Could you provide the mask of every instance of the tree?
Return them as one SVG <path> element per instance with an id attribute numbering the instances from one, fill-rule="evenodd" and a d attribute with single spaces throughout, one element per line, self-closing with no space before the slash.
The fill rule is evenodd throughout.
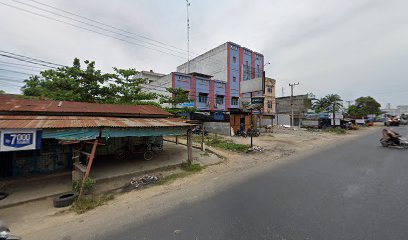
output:
<path id="1" fill-rule="evenodd" d="M 355 104 L 351 105 L 348 110 L 348 114 L 351 116 L 362 116 L 360 117 L 366 116 L 370 114 L 374 114 L 376 115 L 381 114 L 381 109 L 380 111 L 381 104 L 378 103 L 373 97 L 369 96 L 365 97 L 361 97 L 355 100 Z"/>
<path id="2" fill-rule="evenodd" d="M 341 97 L 337 94 L 329 94 L 324 97 L 319 99 L 316 99 L 312 105 L 312 109 L 313 109 L 317 112 L 328 111 L 332 111 L 332 107 L 335 106 L 335 110 L 338 111 L 342 109 L 343 107 L 342 101 Z"/>
<path id="3" fill-rule="evenodd" d="M 180 104 L 185 103 L 191 101 L 189 100 L 188 91 L 181 88 L 166 88 L 166 90 L 171 94 L 169 95 L 162 95 L 160 101 L 161 104 L 166 103 L 171 104 L 174 109 L 178 104 Z"/>
<path id="4" fill-rule="evenodd" d="M 150 93 L 146 93 L 142 91 L 142 85 L 146 83 L 146 80 L 138 77 L 139 72 L 134 69 L 125 69 L 113 68 L 115 73 L 102 73 L 102 71 L 95 68 L 95 62 L 91 61 L 84 61 L 85 65 L 85 69 L 81 68 L 80 60 L 75 57 L 72 67 L 64 67 L 42 71 L 40 76 L 31 76 L 25 83 L 22 89 L 24 96 L 35 96 L 53 100 L 74 101 L 88 102 L 107 103 L 117 103 L 136 104 L 145 103 L 141 100 L 151 100 L 156 98 L 156 94 Z"/>
<path id="5" fill-rule="evenodd" d="M 0 90 L 0 94 L 5 94 L 6 92 L 4 90 Z"/>
<path id="6" fill-rule="evenodd" d="M 186 107 L 176 108 L 178 104 L 186 103 L 191 101 L 189 98 L 188 91 L 181 88 L 166 88 L 166 90 L 171 94 L 169 95 L 161 95 L 160 102 L 161 104 L 168 103 L 166 104 L 171 104 L 172 108 L 167 108 L 166 110 L 174 114 L 181 113 L 188 113 L 195 112 L 197 108 L 191 107 Z"/>

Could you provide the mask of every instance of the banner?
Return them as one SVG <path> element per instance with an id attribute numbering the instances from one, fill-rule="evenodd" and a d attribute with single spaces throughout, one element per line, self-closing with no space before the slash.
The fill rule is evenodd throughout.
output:
<path id="1" fill-rule="evenodd" d="M 41 131 L 34 129 L 8 129 L 4 130 L 0 130 L 0 152 L 9 151 L 16 151 L 29 150 L 40 149 L 41 145 Z"/>

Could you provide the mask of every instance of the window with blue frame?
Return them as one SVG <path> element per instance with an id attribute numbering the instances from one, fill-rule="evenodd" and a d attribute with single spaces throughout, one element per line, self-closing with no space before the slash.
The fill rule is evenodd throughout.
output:
<path id="1" fill-rule="evenodd" d="M 208 94 L 204 93 L 199 93 L 199 97 L 198 101 L 201 103 L 207 103 L 208 101 Z"/>
<path id="2" fill-rule="evenodd" d="M 223 105 L 224 103 L 224 96 L 222 95 L 217 95 L 216 98 L 216 104 L 218 104 Z"/>
<path id="3" fill-rule="evenodd" d="M 237 97 L 232 97 L 231 100 L 231 105 L 238 105 L 239 101 L 239 98 Z"/>

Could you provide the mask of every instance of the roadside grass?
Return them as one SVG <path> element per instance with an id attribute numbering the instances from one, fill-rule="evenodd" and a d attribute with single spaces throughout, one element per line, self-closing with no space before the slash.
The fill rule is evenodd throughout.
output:
<path id="1" fill-rule="evenodd" d="M 322 130 L 324 132 L 336 134 L 345 134 L 348 132 L 344 129 L 340 128 L 332 128 L 328 127 L 330 128 L 326 128 Z"/>
<path id="2" fill-rule="evenodd" d="M 70 209 L 78 214 L 82 214 L 88 211 L 96 208 L 100 206 L 104 205 L 108 202 L 114 199 L 114 195 L 112 194 L 101 194 L 103 195 L 95 196 L 84 196 L 80 199 L 78 199 L 72 204 Z"/>
<path id="3" fill-rule="evenodd" d="M 202 166 L 198 164 L 193 164 L 190 166 L 189 166 L 185 163 L 181 165 L 181 170 L 182 168 L 183 172 L 176 173 L 165 176 L 158 181 L 157 184 L 160 185 L 166 184 L 171 182 L 177 179 L 186 177 L 202 171 L 205 167 Z"/>
<path id="4" fill-rule="evenodd" d="M 247 151 L 249 147 L 249 145 L 243 144 L 238 144 L 229 139 L 225 139 L 221 137 L 217 136 L 209 135 L 210 136 L 205 136 L 204 141 L 208 146 L 224 149 L 232 151 L 237 152 L 243 153 Z M 193 141 L 199 143 L 201 143 L 201 136 L 193 136 Z"/>

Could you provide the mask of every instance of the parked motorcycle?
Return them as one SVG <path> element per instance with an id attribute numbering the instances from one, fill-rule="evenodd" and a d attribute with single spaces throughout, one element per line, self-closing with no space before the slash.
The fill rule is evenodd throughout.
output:
<path id="1" fill-rule="evenodd" d="M 245 131 L 239 130 L 235 133 L 235 136 L 239 137 L 243 137 L 246 138 L 247 137 L 247 133 Z"/>
<path id="2" fill-rule="evenodd" d="M 0 223 L 0 240 L 21 240 L 21 238 L 17 236 L 11 235 L 10 233 L 10 229 L 1 222 Z"/>
<path id="3" fill-rule="evenodd" d="M 247 133 L 248 136 L 257 137 L 261 136 L 260 135 L 260 133 L 259 129 L 253 128 L 255 129 L 249 129 Z"/>
<path id="4" fill-rule="evenodd" d="M 201 135 L 202 135 L 202 131 L 203 131 L 201 127 L 196 127 L 196 128 L 192 130 L 192 134 Z M 208 134 L 208 131 L 204 130 L 204 136 L 208 136 L 209 132 Z"/>

